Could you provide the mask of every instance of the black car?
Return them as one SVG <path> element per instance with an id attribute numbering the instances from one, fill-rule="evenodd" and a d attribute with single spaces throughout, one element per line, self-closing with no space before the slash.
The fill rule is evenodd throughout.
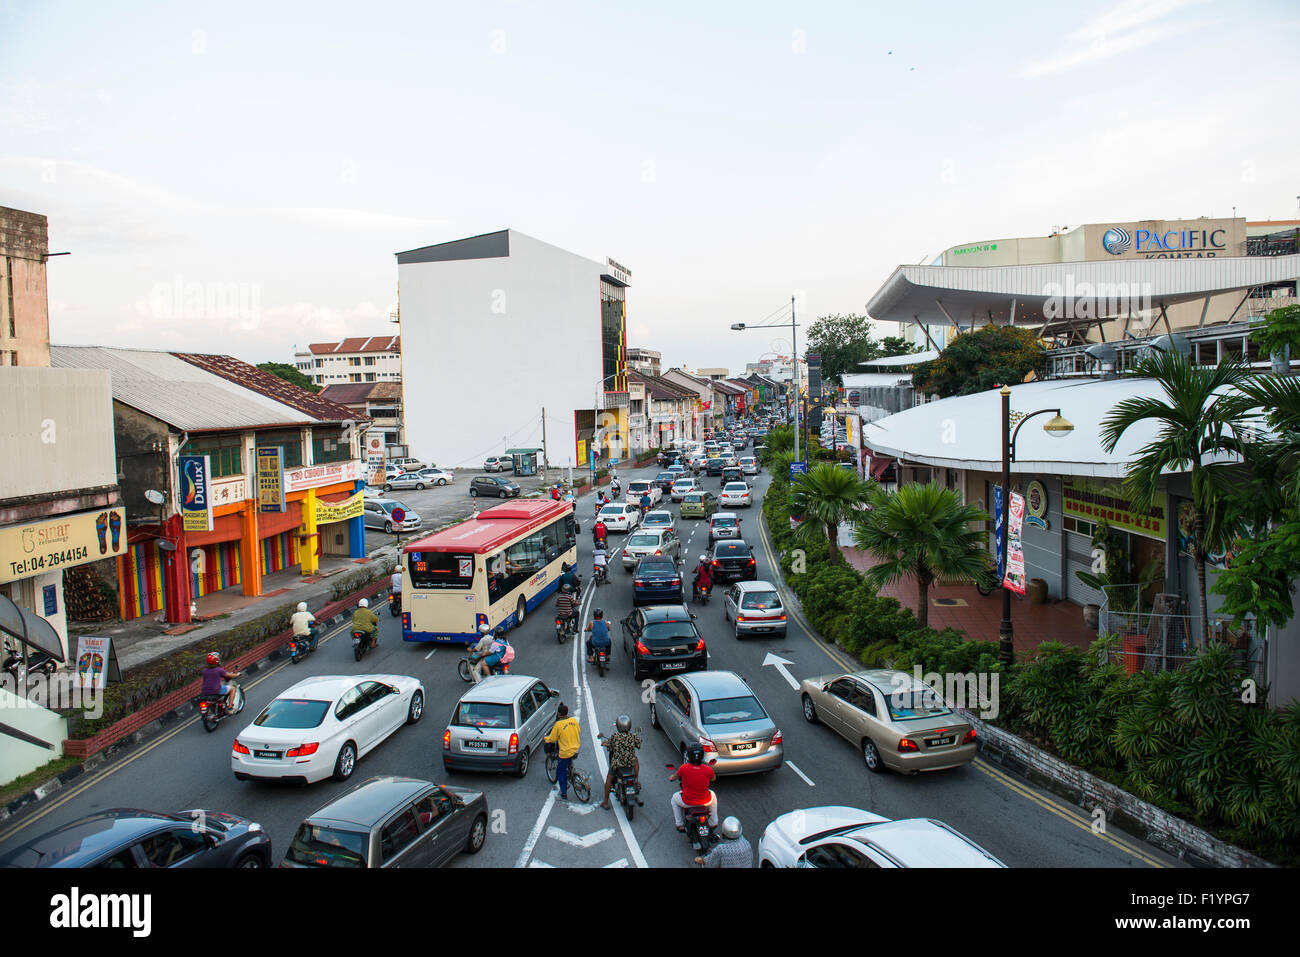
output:
<path id="1" fill-rule="evenodd" d="M 498 476 L 484 476 L 474 477 L 470 482 L 469 493 L 471 497 L 484 496 L 495 496 L 503 498 L 518 497 L 521 493 L 521 487 L 512 481 Z"/>
<path id="2" fill-rule="evenodd" d="M 190 810 L 174 814 L 117 807 L 98 812 L 55 828 L 0 859 L 0 867 L 119 868 L 256 868 L 272 866 L 272 841 L 260 825 L 240 816 L 218 811 Z"/>
<path id="3" fill-rule="evenodd" d="M 727 466 L 722 469 L 721 485 L 725 486 L 729 482 L 744 481 L 744 477 L 741 469 L 737 466 Z"/>
<path id="4" fill-rule="evenodd" d="M 657 474 L 653 481 L 661 490 L 666 497 L 671 492 L 673 484 L 678 476 L 677 473 L 666 471 Z M 670 465 L 676 463 L 666 463 Z"/>
<path id="5" fill-rule="evenodd" d="M 739 540 L 723 540 L 716 543 L 709 558 L 712 569 L 712 577 L 715 582 L 733 582 L 739 580 L 757 580 L 756 561 L 753 552 L 748 544 Z"/>
<path id="6" fill-rule="evenodd" d="M 706 474 L 710 476 L 721 476 L 724 467 L 722 455 L 708 459 L 706 463 Z"/>
<path id="7" fill-rule="evenodd" d="M 641 559 L 637 564 L 634 579 L 634 605 L 671 603 L 679 604 L 684 601 L 681 574 L 676 562 L 670 558 L 652 556 Z"/>
<path id="8" fill-rule="evenodd" d="M 633 676 L 638 680 L 650 675 L 706 670 L 708 665 L 705 643 L 695 625 L 694 617 L 684 605 L 658 605 L 644 608 L 635 608 L 621 621 L 624 650 L 632 664 Z"/>

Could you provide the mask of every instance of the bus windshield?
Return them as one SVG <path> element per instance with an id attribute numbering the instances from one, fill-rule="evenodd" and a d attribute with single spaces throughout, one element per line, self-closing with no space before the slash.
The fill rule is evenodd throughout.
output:
<path id="1" fill-rule="evenodd" d="M 411 584 L 414 589 L 470 589 L 474 582 L 474 555 L 470 553 L 438 552 L 411 552 L 408 557 Z"/>

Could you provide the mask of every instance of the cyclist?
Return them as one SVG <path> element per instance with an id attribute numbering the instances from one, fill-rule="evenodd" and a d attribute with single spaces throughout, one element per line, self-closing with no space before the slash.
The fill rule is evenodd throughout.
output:
<path id="1" fill-rule="evenodd" d="M 641 737 L 631 730 L 630 718 L 626 715 L 620 715 L 616 722 L 616 733 L 606 738 L 603 734 L 599 736 L 603 741 L 604 748 L 608 749 L 610 766 L 605 781 L 604 797 L 600 806 L 610 810 L 609 795 L 614 781 L 619 770 L 628 767 L 633 768 L 636 779 L 637 804 L 642 804 L 639 798 L 639 760 L 635 752 L 641 745 Z"/>
<path id="2" fill-rule="evenodd" d="M 558 745 L 557 782 L 562 800 L 567 800 L 567 792 L 569 769 L 580 748 L 581 737 L 579 720 L 575 717 L 570 717 L 566 703 L 561 702 L 558 708 L 557 720 L 544 739 L 545 743 Z"/>
<path id="3" fill-rule="evenodd" d="M 591 636 L 587 642 L 587 659 L 589 663 L 594 663 L 594 647 L 600 647 L 608 650 L 611 645 L 611 639 L 608 624 L 604 618 L 603 609 L 595 608 L 593 615 L 593 619 L 587 626 L 586 630 Z"/>

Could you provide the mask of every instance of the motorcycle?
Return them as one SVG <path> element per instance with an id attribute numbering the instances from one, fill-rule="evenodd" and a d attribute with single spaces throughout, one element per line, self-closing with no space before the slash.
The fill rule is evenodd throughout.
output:
<path id="1" fill-rule="evenodd" d="M 373 635 L 364 631 L 352 630 L 352 640 L 354 659 L 359 662 L 364 655 L 374 644 L 377 635 Z"/>
<path id="2" fill-rule="evenodd" d="M 557 641 L 561 644 L 565 643 L 566 638 L 577 633 L 578 616 L 575 614 L 567 617 L 557 616 L 555 622 Z"/>
<path id="3" fill-rule="evenodd" d="M 605 584 L 607 580 L 607 564 L 598 564 L 594 565 L 593 578 L 597 586 Z"/>
<path id="4" fill-rule="evenodd" d="M 686 836 L 697 856 L 705 856 L 717 840 L 714 829 L 709 823 L 709 817 L 710 809 L 708 805 L 689 806 L 684 809 L 684 820 L 686 828 Z"/>
<path id="5" fill-rule="evenodd" d="M 472 682 L 476 681 L 475 675 L 477 663 L 484 657 L 471 652 L 459 660 L 458 667 L 458 673 L 464 682 Z M 499 662 L 491 668 L 492 675 L 500 675 L 509 674 L 510 665 Z"/>
<path id="6" fill-rule="evenodd" d="M 8 654 L 3 663 L 3 670 L 9 674 L 18 682 L 22 681 L 24 677 L 34 674 L 53 675 L 57 669 L 58 663 L 47 652 L 29 648 L 24 672 L 24 660 L 21 651 L 7 646 Z"/>
<path id="7" fill-rule="evenodd" d="M 306 637 L 300 636 L 293 636 L 290 641 L 291 663 L 296 664 L 308 655 L 317 649 L 319 636 L 317 625 L 309 625 L 310 634 Z"/>
<path id="8" fill-rule="evenodd" d="M 401 602 L 401 592 L 391 592 L 388 599 L 389 610 L 392 617 L 399 617 L 402 611 Z"/>
<path id="9" fill-rule="evenodd" d="M 637 778 L 634 767 L 622 767 L 617 770 L 612 788 L 612 792 L 617 801 L 622 805 L 629 822 L 633 820 L 635 808 L 639 806 L 644 806 L 639 796 L 641 789 L 640 783 Z M 597 737 L 603 741 L 607 736 L 602 733 Z M 641 730 L 638 726 L 635 733 L 640 734 Z"/>
<path id="10" fill-rule="evenodd" d="M 235 689 L 235 706 L 233 710 L 228 709 L 225 695 L 217 695 L 199 696 L 199 710 L 204 729 L 209 733 L 214 732 L 218 724 L 223 719 L 240 713 L 243 709 L 245 701 L 242 687 L 236 684 Z"/>
<path id="11" fill-rule="evenodd" d="M 592 651 L 592 659 L 601 677 L 604 677 L 609 665 L 609 657 L 612 649 L 612 645 L 608 646 L 593 646 Z"/>
<path id="12" fill-rule="evenodd" d="M 702 589 L 699 587 L 698 579 L 692 584 L 693 592 L 693 599 L 697 604 L 707 605 L 713 588 L 712 583 Z"/>
<path id="13" fill-rule="evenodd" d="M 620 483 L 616 481 L 611 483 L 611 492 L 614 499 L 622 498 L 622 487 Z"/>

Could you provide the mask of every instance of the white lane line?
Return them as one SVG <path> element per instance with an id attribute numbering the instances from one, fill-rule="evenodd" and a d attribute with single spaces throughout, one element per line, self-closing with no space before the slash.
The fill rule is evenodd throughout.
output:
<path id="1" fill-rule="evenodd" d="M 554 840 L 585 850 L 614 836 L 615 832 L 613 828 L 603 828 L 589 834 L 580 836 L 553 825 L 548 827 L 545 832 L 548 837 Z"/>
<path id="2" fill-rule="evenodd" d="M 604 866 L 604 869 L 617 868 L 625 868 L 628 866 L 628 862 L 626 858 L 622 858 Z"/>
<path id="3" fill-rule="evenodd" d="M 551 789 L 532 830 L 516 863 L 515 868 L 522 868 L 526 866 L 533 849 L 540 837 L 547 818 L 558 797 L 558 793 L 555 789 Z"/>
<path id="4" fill-rule="evenodd" d="M 810 779 L 792 762 L 786 760 L 785 764 L 789 767 L 810 787 L 816 787 L 815 783 Z"/>
<path id="5" fill-rule="evenodd" d="M 539 860 L 534 859 L 528 863 L 528 868 L 543 868 L 554 869 L 554 866 Z"/>
<path id="6" fill-rule="evenodd" d="M 568 811 L 584 816 L 591 813 L 597 809 L 597 805 L 579 804 L 569 802 L 566 806 Z"/>
<path id="7" fill-rule="evenodd" d="M 426 655 L 424 660 L 429 660 L 436 653 L 436 649 L 432 650 Z"/>

